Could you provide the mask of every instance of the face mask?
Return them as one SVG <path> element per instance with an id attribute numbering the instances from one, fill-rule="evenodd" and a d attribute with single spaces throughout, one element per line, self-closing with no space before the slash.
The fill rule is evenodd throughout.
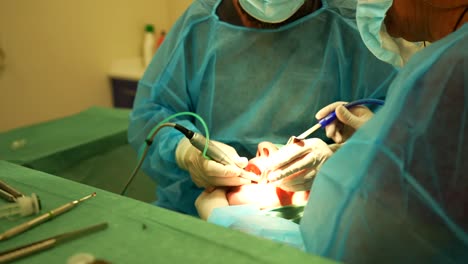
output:
<path id="1" fill-rule="evenodd" d="M 384 20 L 387 11 L 392 6 L 393 0 L 358 0 L 358 3 L 356 11 L 356 20 L 359 31 L 364 42 L 368 49 L 378 58 L 383 61 L 398 67 L 405 65 L 412 55 L 424 47 L 423 42 L 410 42 L 400 38 L 392 38 L 387 32 L 385 27 Z"/>
<path id="2" fill-rule="evenodd" d="M 260 21 L 268 23 L 279 23 L 284 21 L 291 17 L 300 7 L 304 4 L 305 0 L 239 0 L 240 6 L 251 16 Z"/>

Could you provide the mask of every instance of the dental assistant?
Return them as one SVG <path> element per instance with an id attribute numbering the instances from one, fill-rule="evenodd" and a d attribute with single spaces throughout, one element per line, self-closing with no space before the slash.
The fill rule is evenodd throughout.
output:
<path id="1" fill-rule="evenodd" d="M 401 68 L 397 77 L 390 86 L 384 107 L 367 121 L 362 119 L 361 126 L 331 158 L 324 164 L 316 177 L 300 227 L 306 250 L 312 253 L 350 263 L 468 263 L 468 143 L 468 96 L 468 0 L 358 0 L 357 21 L 361 35 L 366 45 L 378 58 Z M 355 120 L 360 118 L 348 110 L 341 108 L 343 115 L 337 115 L 341 122 L 337 127 L 346 127 L 350 117 Z M 331 136 L 341 133 L 339 128 L 326 133 Z M 327 108 L 336 108 L 339 103 Z"/>
<path id="2" fill-rule="evenodd" d="M 382 98 L 396 72 L 393 67 L 378 60 L 367 49 L 361 41 L 354 19 L 355 1 L 297 0 L 198 0 L 193 2 L 186 12 L 178 19 L 150 64 L 139 84 L 130 121 L 128 139 L 136 151 L 141 149 L 150 130 L 167 117 L 180 112 L 192 112 L 201 116 L 207 123 L 211 138 L 238 160 L 237 166 L 226 166 L 204 158 L 177 130 L 163 129 L 157 134 L 142 168 L 157 184 L 157 198 L 156 205 L 187 214 L 198 215 L 193 202 L 205 188 L 216 186 L 235 186 L 250 183 L 249 174 L 242 169 L 247 163 L 247 158 L 254 157 L 258 142 L 267 141 L 284 144 L 290 136 L 308 128 L 313 121 L 313 114 L 325 105 L 338 100 L 352 101 L 361 98 Z M 204 133 L 202 124 L 190 116 L 182 116 L 170 122 L 176 122 L 196 132 Z"/>

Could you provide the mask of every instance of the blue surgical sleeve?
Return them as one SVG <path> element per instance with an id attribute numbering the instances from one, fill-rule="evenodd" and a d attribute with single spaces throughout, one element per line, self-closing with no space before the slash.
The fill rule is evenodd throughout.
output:
<path id="1" fill-rule="evenodd" d="M 145 139 L 151 130 L 164 119 L 179 112 L 195 112 L 187 89 L 187 83 L 190 73 L 183 56 L 184 43 L 179 40 L 184 33 L 184 25 L 186 21 L 186 15 L 179 19 L 165 39 L 139 83 L 133 110 L 131 114 L 128 135 L 130 144 L 141 153 L 145 143 Z M 171 128 L 162 128 L 155 137 L 142 167 L 158 184 L 157 205 L 177 211 L 190 214 L 197 215 L 193 202 L 202 190 L 192 184 L 188 173 L 178 167 L 175 158 L 175 150 L 179 141 L 183 137 L 181 133 Z M 169 121 L 178 123 L 195 132 L 201 132 L 195 125 L 194 117 L 188 116 L 182 116 Z M 185 199 L 181 199 L 181 193 L 188 195 Z M 187 78 L 178 78 L 183 75 Z"/>

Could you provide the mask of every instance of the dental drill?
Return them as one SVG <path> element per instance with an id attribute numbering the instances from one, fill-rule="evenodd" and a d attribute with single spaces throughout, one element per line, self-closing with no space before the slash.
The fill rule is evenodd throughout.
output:
<path id="1" fill-rule="evenodd" d="M 209 140 L 207 146 L 206 155 L 213 160 L 225 165 L 236 165 L 232 158 L 210 141 Z M 199 150 L 203 152 L 205 148 L 206 144 L 206 138 L 202 135 L 198 133 L 192 131 L 178 124 L 175 124 L 174 128 L 183 133 L 189 140 L 192 145 Z"/>

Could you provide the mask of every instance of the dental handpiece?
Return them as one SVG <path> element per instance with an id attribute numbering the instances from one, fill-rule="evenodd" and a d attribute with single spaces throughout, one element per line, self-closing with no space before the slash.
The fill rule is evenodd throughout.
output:
<path id="1" fill-rule="evenodd" d="M 321 127 L 325 127 L 337 119 L 336 112 L 334 111 L 322 119 L 318 121 L 318 123 L 313 126 L 295 138 L 302 140 L 306 138 L 306 137 L 310 135 Z M 344 106 L 348 109 L 358 105 L 372 104 L 373 105 L 383 105 L 384 101 L 383 100 L 375 99 L 361 99 L 345 104 Z"/>
<path id="2" fill-rule="evenodd" d="M 222 164 L 227 165 L 236 165 L 233 159 L 218 147 L 209 140 L 206 155 L 211 159 Z M 180 125 L 176 124 L 175 128 L 183 133 L 189 140 L 192 145 L 199 150 L 203 152 L 205 148 L 206 142 L 206 138 L 202 135 L 198 133 L 191 131 Z"/>
<path id="3" fill-rule="evenodd" d="M 207 156 L 213 160 L 225 165 L 235 165 L 235 162 L 224 152 L 214 144 L 210 141 L 208 143 L 208 147 L 206 153 Z M 199 150 L 203 152 L 204 148 L 205 148 L 206 138 L 200 134 L 198 133 L 194 133 L 193 137 L 189 139 L 192 145 Z"/>

